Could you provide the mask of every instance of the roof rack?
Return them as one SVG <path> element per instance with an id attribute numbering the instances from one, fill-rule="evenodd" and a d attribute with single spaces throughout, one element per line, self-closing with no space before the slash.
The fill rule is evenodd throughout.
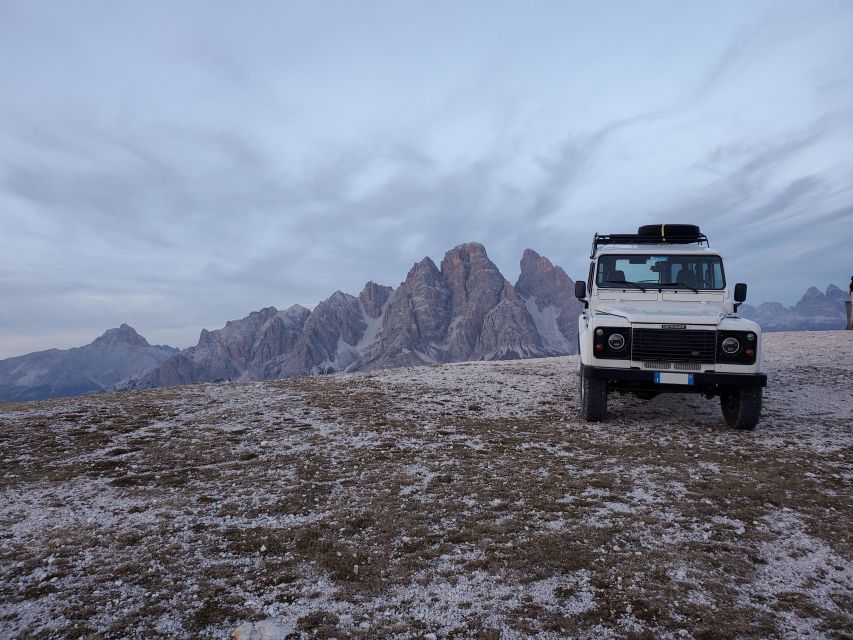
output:
<path id="1" fill-rule="evenodd" d="M 664 237 L 655 235 L 625 234 L 601 234 L 595 233 L 593 240 L 590 258 L 594 257 L 599 246 L 604 245 L 629 244 L 700 244 L 704 243 L 706 246 L 710 247 L 709 241 L 705 234 L 699 233 L 694 235 L 674 236 L 668 236 Z"/>

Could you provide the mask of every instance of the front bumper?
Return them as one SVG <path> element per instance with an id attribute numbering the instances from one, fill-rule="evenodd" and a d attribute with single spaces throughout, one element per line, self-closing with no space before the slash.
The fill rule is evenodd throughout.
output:
<path id="1" fill-rule="evenodd" d="M 723 387 L 737 386 L 742 387 L 767 387 L 767 375 L 762 373 L 744 374 L 701 372 L 692 373 L 693 385 L 685 385 L 659 384 L 655 383 L 655 371 L 636 369 L 614 369 L 585 366 L 582 373 L 586 378 L 606 379 L 616 388 L 643 389 L 654 389 L 660 391 L 701 391 Z"/>

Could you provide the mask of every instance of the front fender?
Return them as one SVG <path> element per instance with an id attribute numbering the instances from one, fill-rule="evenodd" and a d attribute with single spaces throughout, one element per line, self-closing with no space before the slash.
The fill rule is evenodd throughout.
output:
<path id="1" fill-rule="evenodd" d="M 578 322 L 578 345 L 579 363 L 590 362 L 591 347 L 590 330 L 590 320 L 588 312 L 585 312 L 579 315 Z"/>

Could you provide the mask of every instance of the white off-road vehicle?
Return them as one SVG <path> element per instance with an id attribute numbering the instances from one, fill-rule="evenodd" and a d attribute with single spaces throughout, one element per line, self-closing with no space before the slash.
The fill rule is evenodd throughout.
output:
<path id="1" fill-rule="evenodd" d="M 710 397 L 719 396 L 726 424 L 741 429 L 753 429 L 759 421 L 763 388 L 766 384 L 760 326 L 736 314 L 738 307 L 746 298 L 747 285 L 735 284 L 733 299 L 728 296 L 723 260 L 695 225 L 643 225 L 636 234 L 594 235 L 587 282 L 577 281 L 575 294 L 586 307 L 579 318 L 580 410 L 585 421 L 604 421 L 609 391 L 632 393 L 647 400 L 661 393 L 700 393 Z"/>

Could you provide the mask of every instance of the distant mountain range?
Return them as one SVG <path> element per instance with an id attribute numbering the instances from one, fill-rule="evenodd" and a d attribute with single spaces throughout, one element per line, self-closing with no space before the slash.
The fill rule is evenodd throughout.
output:
<path id="1" fill-rule="evenodd" d="M 180 351 L 169 346 L 152 346 L 127 324 L 111 329 L 87 346 L 66 350 L 52 349 L 0 361 L 0 401 L 36 400 L 108 390 L 159 387 L 189 383 L 280 378 L 302 375 L 472 360 L 491 360 L 563 355 L 576 353 L 577 318 L 583 306 L 574 298 L 574 283 L 561 268 L 529 248 L 522 255 L 520 275 L 514 286 L 505 279 L 480 243 L 467 243 L 446 252 L 439 268 L 428 256 L 414 265 L 397 289 L 368 281 L 358 297 L 338 291 L 311 310 L 295 305 L 281 311 L 273 307 L 264 308 L 214 331 L 202 330 L 197 345 Z M 793 308 L 767 302 L 757 307 L 741 305 L 740 314 L 758 321 L 765 330 L 838 329 L 845 327 L 844 291 L 831 284 L 825 294 L 812 287 Z"/>
<path id="2" fill-rule="evenodd" d="M 830 330 L 845 328 L 847 320 L 844 302 L 849 299 L 849 293 L 830 283 L 825 293 L 814 287 L 810 287 L 796 304 L 791 307 L 786 307 L 777 302 L 767 302 L 755 307 L 744 303 L 739 310 L 740 315 L 758 322 L 764 331 Z"/>
<path id="3" fill-rule="evenodd" d="M 470 360 L 490 360 L 571 354 L 576 351 L 576 321 L 582 305 L 574 298 L 573 283 L 563 270 L 529 248 L 523 253 L 520 278 L 514 287 L 503 277 L 480 243 L 468 243 L 447 252 L 439 267 L 428 257 L 415 264 L 397 289 L 368 281 L 358 297 L 338 291 L 311 311 L 297 304 L 283 311 L 271 307 L 257 311 L 216 331 L 203 331 L 198 344 L 170 357 L 156 368 L 119 386 L 126 388 L 141 388 L 220 380 L 248 380 Z"/>
<path id="4" fill-rule="evenodd" d="M 0 401 L 26 401 L 87 394 L 93 392 L 111 390 L 120 381 L 137 376 L 159 365 L 177 352 L 174 347 L 151 345 L 130 326 L 123 324 L 118 328 L 111 329 L 88 345 L 67 350 L 51 349 L 11 358 L 0 360 Z"/>

